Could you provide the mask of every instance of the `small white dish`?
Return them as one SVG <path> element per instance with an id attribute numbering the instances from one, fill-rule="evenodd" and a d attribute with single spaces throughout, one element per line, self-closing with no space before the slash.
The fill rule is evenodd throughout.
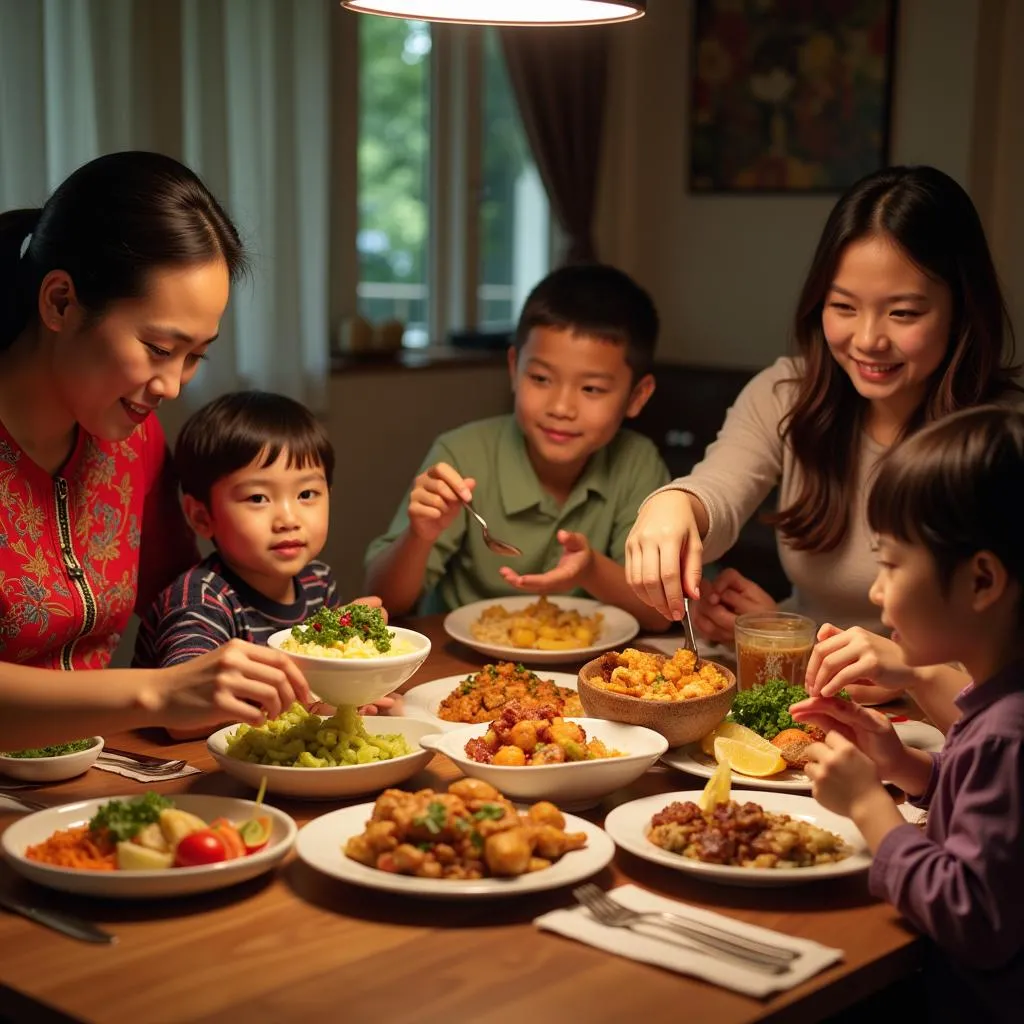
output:
<path id="1" fill-rule="evenodd" d="M 584 832 L 588 840 L 583 848 L 569 852 L 547 868 L 512 878 L 486 878 L 474 880 L 431 879 L 390 873 L 364 865 L 347 857 L 344 848 L 349 838 L 362 833 L 373 812 L 374 803 L 366 803 L 330 812 L 315 819 L 300 829 L 296 849 L 298 857 L 311 867 L 329 876 L 356 885 L 415 897 L 457 900 L 516 896 L 570 885 L 596 874 L 612 860 L 615 847 L 605 832 L 592 823 L 569 814 L 565 815 L 565 832 Z"/>
<path id="2" fill-rule="evenodd" d="M 845 840 L 855 850 L 850 856 L 838 862 L 803 868 L 748 868 L 706 863 L 667 851 L 650 842 L 648 834 L 652 817 L 673 802 L 698 801 L 702 791 L 694 790 L 660 794 L 635 800 L 614 808 L 605 818 L 605 829 L 618 846 L 647 861 L 718 883 L 747 887 L 765 887 L 788 886 L 860 873 L 869 869 L 871 858 L 862 835 L 850 820 L 827 810 L 810 797 L 783 793 L 734 790 L 730 798 L 741 804 L 750 800 L 768 811 L 787 814 L 831 831 Z"/>
<path id="3" fill-rule="evenodd" d="M 23 781 L 44 783 L 63 781 L 77 776 L 88 770 L 96 761 L 103 748 L 104 741 L 102 737 L 96 735 L 92 740 L 92 745 L 81 751 L 49 757 L 21 758 L 0 755 L 0 785 L 4 776 Z"/>
<path id="4" fill-rule="evenodd" d="M 25 816 L 8 827 L 0 838 L 0 844 L 12 868 L 29 880 L 56 890 L 93 896 L 130 899 L 145 899 L 181 896 L 221 889 L 250 879 L 270 870 L 282 860 L 294 843 L 298 828 L 292 818 L 275 807 L 246 800 L 212 795 L 178 794 L 172 798 L 176 807 L 195 814 L 208 822 L 221 816 L 237 824 L 261 814 L 271 819 L 271 837 L 266 847 L 252 855 L 209 865 L 146 871 L 125 870 L 101 871 L 64 868 L 29 860 L 25 855 L 26 848 L 44 841 L 56 831 L 86 824 L 101 806 L 113 799 L 132 801 L 141 795 L 136 793 L 76 802 L 39 811 Z"/>
<path id="5" fill-rule="evenodd" d="M 632 783 L 644 773 L 667 750 L 667 742 L 661 734 L 646 728 L 598 719 L 577 717 L 568 719 L 582 726 L 588 739 L 600 739 L 608 748 L 622 751 L 625 756 L 547 765 L 507 766 L 480 763 L 470 758 L 464 750 L 467 740 L 484 736 L 488 727 L 486 723 L 461 726 L 457 729 L 422 737 L 422 745 L 445 755 L 468 777 L 478 778 L 492 785 L 511 800 L 527 802 L 549 800 L 561 808 L 575 810 L 593 806 L 605 796 Z"/>
<path id="6" fill-rule="evenodd" d="M 395 639 L 411 646 L 412 650 L 407 653 L 370 658 L 341 658 L 321 657 L 284 651 L 301 669 L 312 691 L 322 700 L 335 706 L 348 705 L 360 706 L 371 703 L 395 690 L 415 673 L 429 655 L 432 643 L 425 635 L 403 627 L 389 626 L 389 630 L 395 634 Z M 267 641 L 269 647 L 281 650 L 281 643 L 291 636 L 291 628 L 274 632 Z"/>
<path id="7" fill-rule="evenodd" d="M 691 775 L 705 779 L 710 778 L 717 766 L 715 758 L 704 753 L 698 744 L 689 744 L 684 746 L 671 749 L 661 758 L 663 763 Z M 811 792 L 813 783 L 801 769 L 789 768 L 775 775 L 766 777 L 753 777 L 734 771 L 733 778 L 745 785 L 765 790 L 785 792 Z M 906 746 L 930 752 L 941 751 L 945 738 L 938 729 L 926 723 L 915 721 L 892 722 L 895 731 Z"/>
<path id="8" fill-rule="evenodd" d="M 467 673 L 462 675 L 450 676 L 415 685 L 403 695 L 404 708 L 407 713 L 431 722 L 443 732 L 461 728 L 466 723 L 452 722 L 440 718 L 438 714 L 441 703 L 466 679 L 475 673 Z M 575 674 L 545 671 L 538 674 L 541 679 L 553 682 L 556 686 L 578 691 L 578 676 Z"/>
<path id="9" fill-rule="evenodd" d="M 225 773 L 258 790 L 263 778 L 267 779 L 267 791 L 282 796 L 310 799 L 334 799 L 361 795 L 397 785 L 423 769 L 433 757 L 433 751 L 420 747 L 420 739 L 435 730 L 431 723 L 414 718 L 370 716 L 363 720 L 370 735 L 396 733 L 404 736 L 414 751 L 410 754 L 383 761 L 337 767 L 302 768 L 267 765 L 240 760 L 227 754 L 228 737 L 239 727 L 234 725 L 223 728 L 210 736 L 207 742 L 208 749 Z"/>
<path id="10" fill-rule="evenodd" d="M 477 640 L 473 635 L 471 627 L 488 607 L 500 605 L 510 612 L 518 611 L 537 602 L 538 597 L 527 595 L 477 601 L 450 612 L 444 620 L 445 631 L 454 639 L 479 652 L 494 658 L 531 665 L 543 665 L 587 662 L 603 651 L 622 646 L 639 633 L 639 623 L 631 614 L 614 606 L 604 604 L 593 599 L 559 596 L 552 601 L 563 609 L 578 611 L 584 617 L 592 616 L 599 611 L 603 617 L 601 632 L 595 644 L 584 647 L 551 651 L 491 644 Z"/>
<path id="11" fill-rule="evenodd" d="M 714 756 L 705 754 L 701 749 L 698 742 L 670 749 L 660 758 L 664 764 L 690 775 L 706 779 L 710 778 L 717 766 Z M 811 792 L 812 784 L 804 772 L 798 769 L 788 768 L 773 776 L 761 777 L 751 777 L 734 770 L 732 776 L 734 781 L 764 790 L 788 792 Z"/>
<path id="12" fill-rule="evenodd" d="M 945 742 L 945 736 L 939 729 L 931 725 L 920 721 L 909 720 L 907 721 L 896 721 L 892 723 L 894 729 L 905 746 L 933 753 L 937 753 L 942 750 Z"/>

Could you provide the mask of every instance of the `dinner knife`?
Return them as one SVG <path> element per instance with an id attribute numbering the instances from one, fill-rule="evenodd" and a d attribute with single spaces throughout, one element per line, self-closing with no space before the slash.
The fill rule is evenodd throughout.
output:
<path id="1" fill-rule="evenodd" d="M 53 910 L 38 908 L 0 893 L 0 906 L 1 906 L 34 922 L 53 929 L 63 934 L 83 941 L 100 944 L 111 944 L 117 941 L 116 937 L 84 919 Z"/>

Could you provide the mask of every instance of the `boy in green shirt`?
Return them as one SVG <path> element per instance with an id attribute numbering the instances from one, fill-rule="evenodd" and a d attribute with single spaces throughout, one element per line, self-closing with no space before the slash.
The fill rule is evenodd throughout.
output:
<path id="1" fill-rule="evenodd" d="M 667 620 L 636 597 L 624 578 L 624 544 L 641 502 L 670 477 L 652 441 L 620 427 L 624 419 L 638 415 L 656 385 L 650 372 L 659 321 L 651 298 L 627 274 L 607 265 L 582 265 L 557 269 L 534 287 L 523 308 L 508 359 L 515 400 L 515 414 L 473 422 L 438 437 L 386 534 L 372 541 L 366 553 L 368 590 L 380 596 L 393 616 L 419 611 L 445 611 L 479 600 L 523 592 L 585 594 L 632 612 L 645 630 L 668 628 Z M 479 527 L 462 506 L 470 498 L 494 535 L 523 549 L 522 557 L 498 556 L 486 547 Z"/>

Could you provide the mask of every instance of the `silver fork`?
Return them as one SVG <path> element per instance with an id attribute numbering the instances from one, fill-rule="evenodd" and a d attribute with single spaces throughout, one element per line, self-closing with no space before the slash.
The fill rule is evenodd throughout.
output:
<path id="1" fill-rule="evenodd" d="M 36 801 L 27 799 L 16 793 L 0 790 L 0 796 L 10 801 L 26 811 L 32 812 L 40 810 L 46 809 L 49 805 Z M 16 812 L 19 808 L 10 808 Z"/>
<path id="2" fill-rule="evenodd" d="M 158 777 L 174 774 L 181 770 L 188 763 L 183 760 L 173 760 L 158 764 L 144 764 L 130 758 L 101 754 L 97 759 L 99 763 L 113 766 L 130 768 L 134 772 L 151 777 Z"/>
<path id="3" fill-rule="evenodd" d="M 693 671 L 698 671 L 701 667 L 702 661 L 699 654 L 690 616 L 689 599 L 684 594 L 684 625 L 686 638 L 695 658 L 694 667 Z"/>
<path id="4" fill-rule="evenodd" d="M 687 939 L 700 952 L 737 962 L 747 967 L 774 975 L 785 973 L 799 956 L 797 952 L 777 948 L 761 942 L 727 932 L 712 925 L 662 912 L 637 912 L 623 906 L 591 882 L 573 890 L 574 897 L 601 923 L 607 926 L 632 928 L 645 922 L 669 929 Z"/>

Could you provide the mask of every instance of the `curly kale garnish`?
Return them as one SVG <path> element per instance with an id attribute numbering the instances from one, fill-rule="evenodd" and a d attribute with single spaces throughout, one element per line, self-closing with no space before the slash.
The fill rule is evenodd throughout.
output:
<path id="1" fill-rule="evenodd" d="M 382 655 L 390 650 L 395 634 L 388 629 L 381 609 L 362 604 L 351 604 L 336 608 L 321 608 L 300 626 L 292 627 L 291 633 L 294 639 L 302 643 L 310 643 L 326 647 L 345 642 L 355 637 L 371 642 Z"/>

